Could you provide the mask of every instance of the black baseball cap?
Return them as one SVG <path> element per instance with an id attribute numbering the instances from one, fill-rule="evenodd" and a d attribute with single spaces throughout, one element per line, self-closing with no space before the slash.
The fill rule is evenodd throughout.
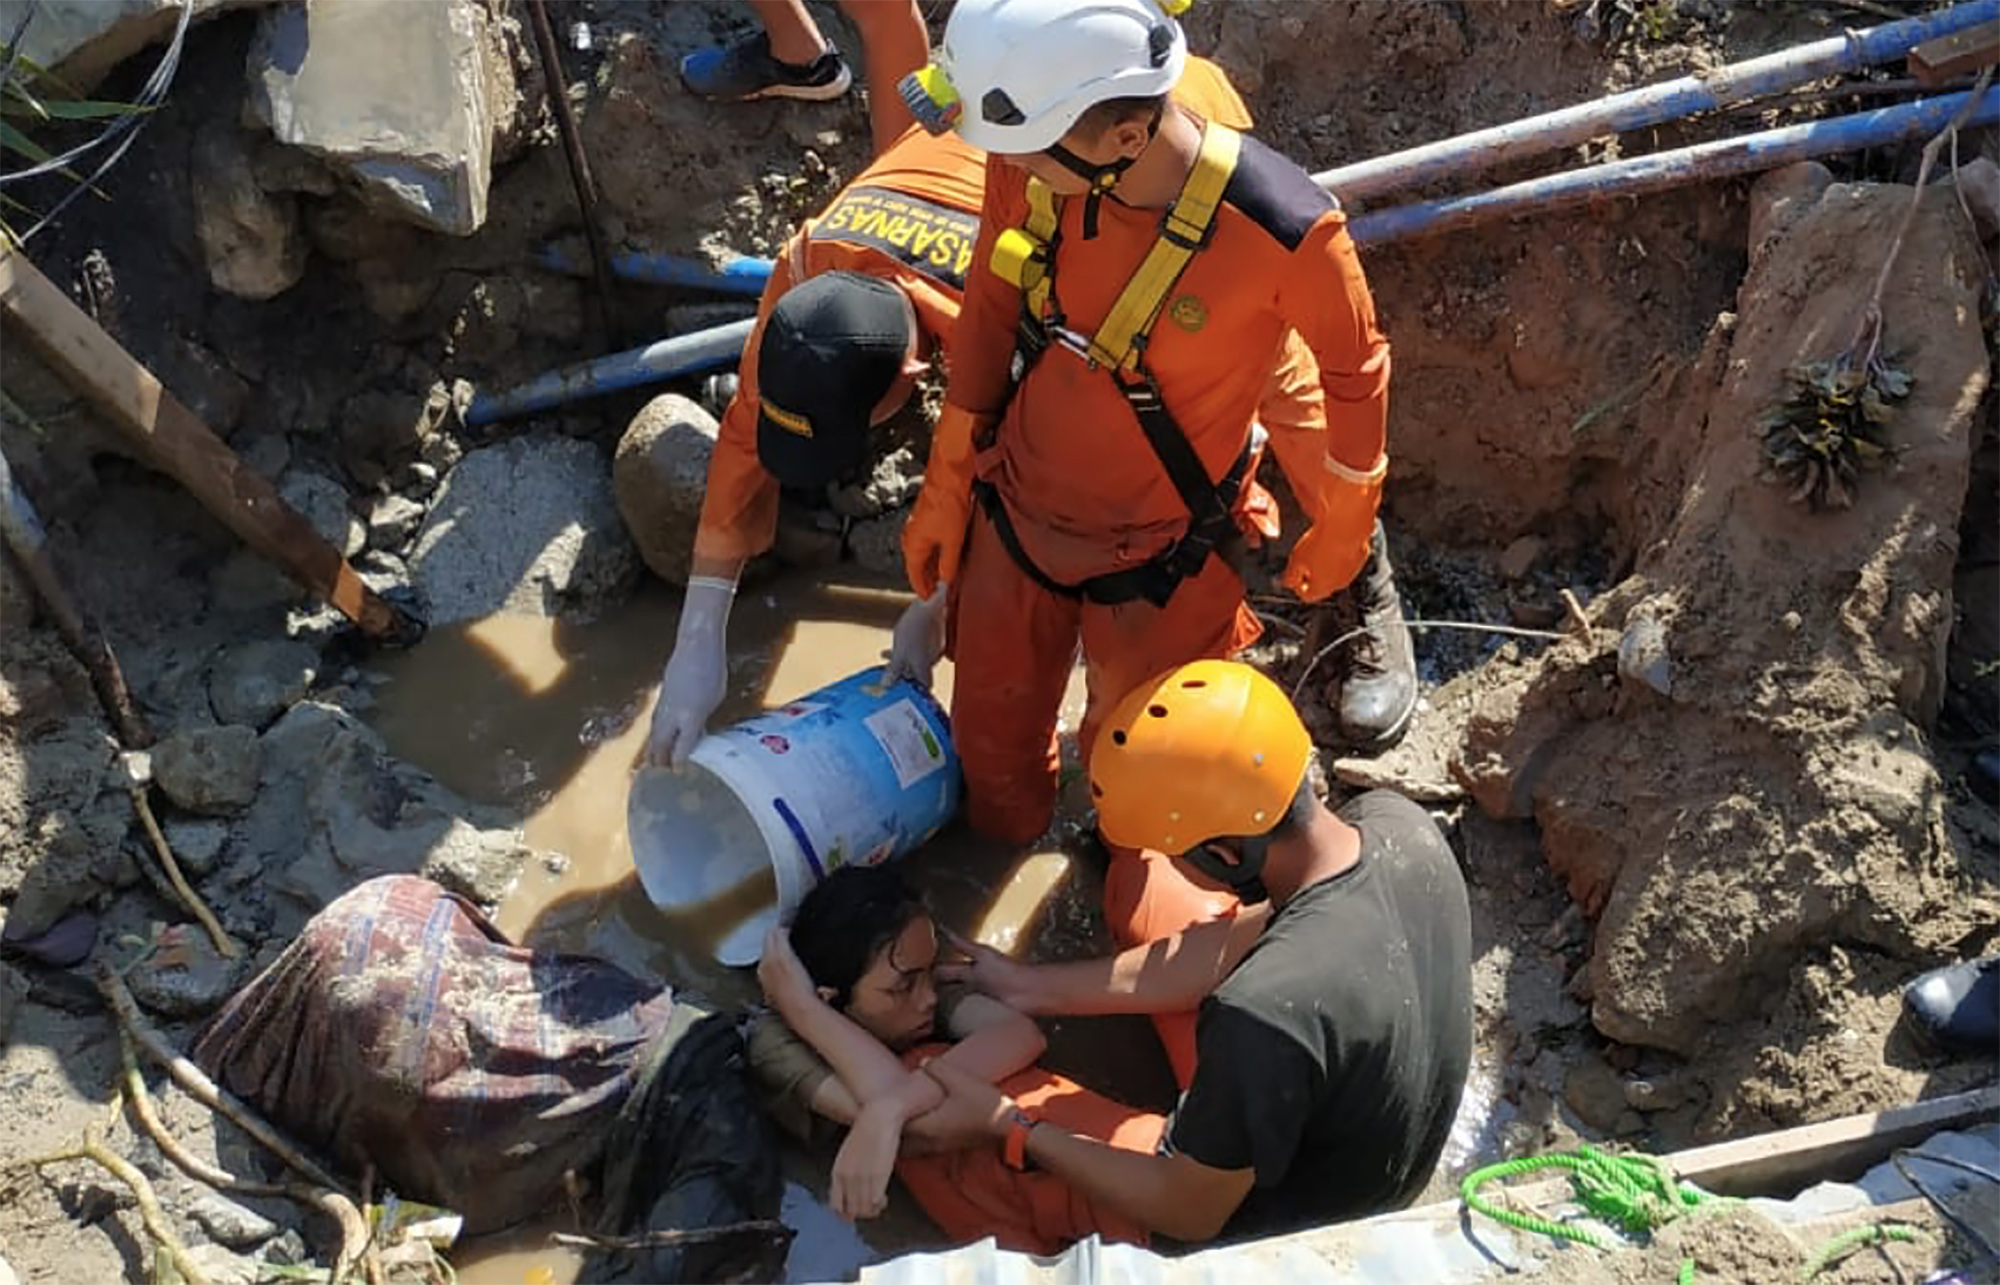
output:
<path id="1" fill-rule="evenodd" d="M 840 270 L 818 275 L 784 293 L 766 319 L 759 349 L 757 377 L 759 400 L 757 447 L 760 463 L 785 486 L 819 487 L 849 476 L 867 460 L 872 412 L 900 375 L 911 343 L 912 318 L 909 304 L 895 285 L 864 275 Z"/>

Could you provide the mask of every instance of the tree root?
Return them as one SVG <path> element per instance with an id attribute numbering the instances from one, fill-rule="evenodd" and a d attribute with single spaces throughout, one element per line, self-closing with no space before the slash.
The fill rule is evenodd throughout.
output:
<path id="1" fill-rule="evenodd" d="M 242 952 L 238 944 L 228 936 L 209 907 L 187 882 L 150 806 L 147 785 L 133 784 L 129 791 L 133 805 L 151 841 L 160 864 L 179 899 L 201 924 L 222 957 L 233 959 L 240 957 Z"/>
<path id="2" fill-rule="evenodd" d="M 137 1045 L 162 1066 L 182 1089 L 211 1109 L 223 1115 L 315 1185 L 347 1197 L 344 1186 L 247 1107 L 218 1086 L 203 1071 L 176 1050 L 142 1016 L 124 982 L 108 964 L 100 963 L 97 972 L 98 984 L 118 1020 Z"/>
<path id="3" fill-rule="evenodd" d="M 134 1038 L 130 1032 L 121 1028 L 121 1055 L 124 1079 L 124 1095 L 139 1126 L 169 1160 L 189 1176 L 216 1189 L 250 1196 L 282 1196 L 330 1215 L 339 1226 L 340 1241 L 332 1271 L 333 1282 L 345 1281 L 358 1261 L 362 1261 L 371 1241 L 367 1222 L 353 1201 L 336 1191 L 300 1183 L 275 1184 L 242 1179 L 193 1155 L 169 1132 L 158 1116 L 138 1063 Z M 379 1267 L 369 1277 L 373 1285 L 379 1285 Z"/>
<path id="4" fill-rule="evenodd" d="M 145 1175 L 102 1142 L 97 1125 L 86 1127 L 81 1142 L 67 1149 L 20 1162 L 38 1169 L 47 1165 L 76 1160 L 87 1160 L 99 1166 L 132 1191 L 146 1232 L 172 1269 L 186 1285 L 210 1285 L 208 1281 L 191 1259 L 186 1248 L 174 1233 L 162 1210 L 156 1193 Z M 152 1275 L 154 1282 L 160 1282 L 164 1276 L 156 1259 Z"/>

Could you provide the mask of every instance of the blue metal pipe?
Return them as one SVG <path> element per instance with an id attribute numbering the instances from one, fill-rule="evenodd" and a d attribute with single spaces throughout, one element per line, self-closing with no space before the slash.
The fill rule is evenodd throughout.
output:
<path id="1" fill-rule="evenodd" d="M 1359 201 L 1388 191 L 1481 172 L 1511 160 L 1761 97 L 1828 76 L 1849 72 L 1900 56 L 1922 42 L 2000 18 L 2000 0 L 1978 0 L 1938 12 L 1814 42 L 1728 66 L 1714 72 L 1687 76 L 1315 174 L 1313 180 L 1344 201 Z"/>
<path id="2" fill-rule="evenodd" d="M 1766 169 L 1817 156 L 1861 149 L 1938 133 L 1971 96 L 1967 91 L 1865 112 L 1579 169 L 1519 183 L 1479 194 L 1391 208 L 1360 216 L 1349 225 L 1356 244 L 1377 245 L 1443 233 L 1500 217 L 1530 213 L 1542 214 L 1606 198 L 1639 195 L 1691 182 Z M 1988 90 L 1966 123 L 1968 127 L 2000 122 L 2000 89 Z"/>
<path id="3" fill-rule="evenodd" d="M 762 295 L 774 267 L 771 259 L 737 255 L 714 264 L 699 258 L 662 253 L 622 251 L 610 255 L 610 268 L 615 277 L 655 285 L 709 290 L 719 293 L 757 297 Z M 592 270 L 589 261 L 568 247 L 551 242 L 535 256 L 540 267 L 574 276 L 588 276 Z"/>
<path id="4" fill-rule="evenodd" d="M 560 368 L 507 391 L 477 394 L 465 415 L 466 425 L 475 427 L 583 399 L 692 374 L 737 361 L 755 324 L 754 318 L 663 340 L 645 346 Z"/>

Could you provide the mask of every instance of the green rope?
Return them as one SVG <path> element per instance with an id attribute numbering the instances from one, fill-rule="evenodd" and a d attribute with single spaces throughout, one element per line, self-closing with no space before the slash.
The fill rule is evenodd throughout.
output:
<path id="1" fill-rule="evenodd" d="M 1677 1281 L 1677 1285 L 1694 1285 L 1696 1278 L 1696 1260 L 1691 1257 L 1681 1259 Z"/>
<path id="2" fill-rule="evenodd" d="M 1852 1229 L 1833 1238 L 1820 1248 L 1807 1263 L 1802 1273 L 1801 1280 L 1810 1281 L 1838 1259 L 1854 1249 L 1870 1247 L 1889 1242 L 1915 1242 L 1923 1237 L 1922 1230 L 1913 1226 L 1895 1223 L 1875 1223 Z"/>
<path id="3" fill-rule="evenodd" d="M 1461 1198 L 1468 1207 L 1507 1226 L 1603 1249 L 1618 1247 L 1593 1229 L 1499 1208 L 1481 1197 L 1478 1190 L 1487 1183 L 1547 1169 L 1567 1169 L 1579 1201 L 1593 1216 L 1634 1235 L 1646 1234 L 1713 1198 L 1689 1184 L 1679 1183 L 1659 1159 L 1641 1154 L 1615 1155 L 1585 1145 L 1572 1153 L 1559 1153 L 1501 1162 L 1470 1173 L 1461 1184 Z"/>

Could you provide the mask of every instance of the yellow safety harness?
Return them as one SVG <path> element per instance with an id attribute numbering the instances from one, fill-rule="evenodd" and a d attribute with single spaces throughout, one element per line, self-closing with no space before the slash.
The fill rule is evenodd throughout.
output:
<path id="1" fill-rule="evenodd" d="M 1162 607 L 1182 581 L 1200 572 L 1208 557 L 1237 534 L 1232 510 L 1249 465 L 1249 440 L 1220 482 L 1210 479 L 1196 451 L 1166 408 L 1145 362 L 1146 342 L 1171 291 L 1195 255 L 1206 246 L 1240 153 L 1241 134 L 1213 122 L 1206 122 L 1196 163 L 1161 222 L 1159 235 L 1094 334 L 1086 338 L 1064 326 L 1055 281 L 1056 252 L 1060 243 L 1061 199 L 1037 178 L 1028 180 L 1029 215 L 1024 225 L 999 234 L 988 264 L 994 273 L 1021 288 L 1022 297 L 1013 374 L 1016 387 L 1049 346 L 1059 345 L 1112 374 L 1167 475 L 1191 513 L 1189 528 L 1175 544 L 1144 565 L 1068 586 L 1052 580 L 1029 560 L 994 489 L 983 481 L 975 488 L 1003 543 L 1024 571 L 1045 589 L 1110 605 L 1142 599 Z"/>

